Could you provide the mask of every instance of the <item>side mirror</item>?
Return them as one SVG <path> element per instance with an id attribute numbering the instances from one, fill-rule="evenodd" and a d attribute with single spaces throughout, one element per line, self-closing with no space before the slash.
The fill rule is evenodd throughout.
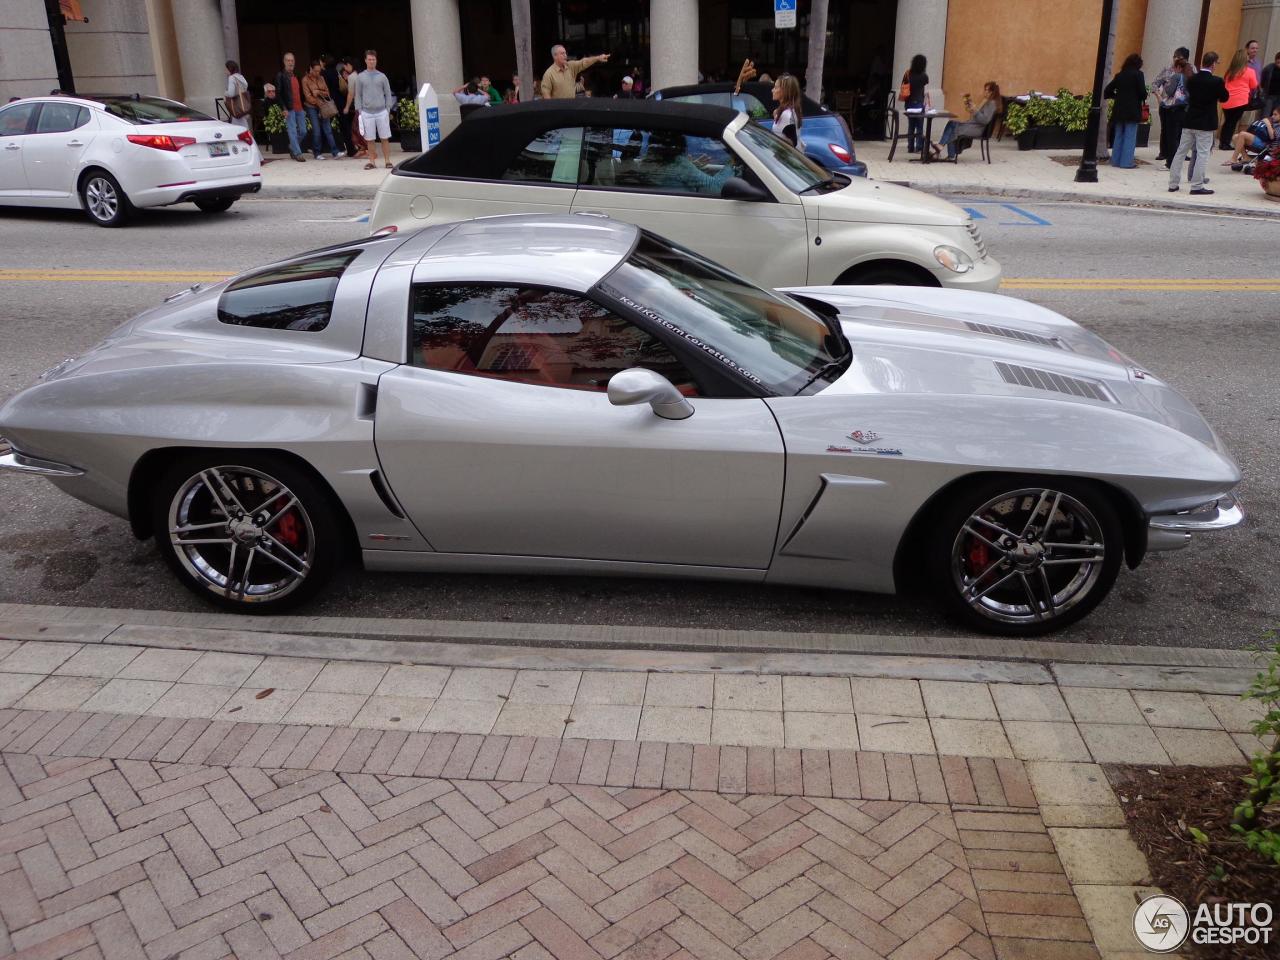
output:
<path id="1" fill-rule="evenodd" d="M 630 368 L 616 374 L 609 380 L 607 392 L 610 403 L 619 406 L 649 403 L 656 415 L 666 419 L 679 420 L 691 417 L 695 409 L 673 384 L 656 372 L 643 368 Z"/>
<path id="2" fill-rule="evenodd" d="M 722 186 L 720 196 L 724 199 L 759 202 L 768 201 L 772 199 L 769 193 L 761 187 L 752 184 L 740 177 L 734 177 L 727 180 Z"/>

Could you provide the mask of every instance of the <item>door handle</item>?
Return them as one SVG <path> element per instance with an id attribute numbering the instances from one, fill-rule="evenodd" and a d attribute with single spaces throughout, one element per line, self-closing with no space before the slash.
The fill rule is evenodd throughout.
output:
<path id="1" fill-rule="evenodd" d="M 76 140 L 66 142 L 66 146 L 71 147 L 78 147 L 85 146 L 83 142 Z"/>
<path id="2" fill-rule="evenodd" d="M 20 145 L 15 143 L 11 143 L 6 145 L 6 150 L 21 150 Z"/>

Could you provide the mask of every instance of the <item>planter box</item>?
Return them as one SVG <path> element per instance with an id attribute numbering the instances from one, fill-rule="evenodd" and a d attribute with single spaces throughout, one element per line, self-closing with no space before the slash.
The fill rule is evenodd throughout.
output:
<path id="1" fill-rule="evenodd" d="M 407 131 L 402 130 L 399 135 L 401 147 L 405 152 L 420 153 L 422 149 L 421 136 L 421 130 Z"/>
<path id="2" fill-rule="evenodd" d="M 286 132 L 268 134 L 272 154 L 289 154 L 289 138 Z"/>
<path id="3" fill-rule="evenodd" d="M 1016 136 L 1019 150 L 1045 149 L 1062 150 L 1083 149 L 1084 143 L 1085 131 L 1067 131 L 1062 126 L 1035 126 L 1029 128 Z"/>

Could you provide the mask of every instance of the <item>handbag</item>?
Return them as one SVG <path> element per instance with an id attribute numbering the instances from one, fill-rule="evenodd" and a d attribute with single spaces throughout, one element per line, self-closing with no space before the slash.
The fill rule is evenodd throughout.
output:
<path id="1" fill-rule="evenodd" d="M 239 119 L 249 114 L 251 110 L 250 96 L 246 90 L 234 96 L 225 98 L 227 110 L 230 116 L 234 119 Z"/>
<path id="2" fill-rule="evenodd" d="M 339 111 L 332 99 L 326 99 L 320 102 L 319 114 L 322 119 L 331 119 L 337 116 Z"/>
<path id="3" fill-rule="evenodd" d="M 898 100 L 902 102 L 908 101 L 910 97 L 911 87 L 908 74 L 904 74 L 903 80 L 900 86 L 898 94 Z"/>

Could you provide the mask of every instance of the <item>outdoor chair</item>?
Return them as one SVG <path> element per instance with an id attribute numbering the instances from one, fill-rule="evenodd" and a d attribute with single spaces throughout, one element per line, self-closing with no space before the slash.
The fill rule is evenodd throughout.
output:
<path id="1" fill-rule="evenodd" d="M 857 99 L 857 91 L 847 90 L 837 90 L 834 96 L 835 112 L 845 118 L 848 123 L 850 131 L 855 130 L 855 114 Z"/>
<path id="2" fill-rule="evenodd" d="M 889 140 L 891 144 L 887 160 L 892 162 L 898 140 L 907 138 L 907 133 L 901 128 L 901 115 L 897 105 L 897 89 L 892 89 L 888 92 L 884 124 L 885 128 L 885 139 Z"/>

